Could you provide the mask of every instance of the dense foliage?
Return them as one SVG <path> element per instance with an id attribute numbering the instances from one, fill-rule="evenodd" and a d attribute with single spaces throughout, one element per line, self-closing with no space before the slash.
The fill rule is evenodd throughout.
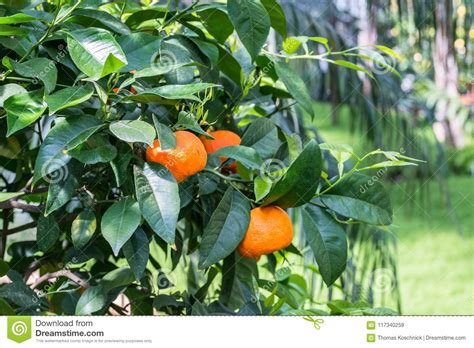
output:
<path id="1" fill-rule="evenodd" d="M 308 116 L 317 117 L 304 80 L 295 73 L 288 61 L 295 59 L 316 59 L 371 75 L 369 70 L 343 59 L 354 55 L 384 64 L 377 52 L 397 57 L 388 47 L 376 46 L 333 52 L 325 37 L 286 37 L 285 15 L 275 0 L 230 0 L 226 3 L 194 4 L 184 9 L 156 6 L 142 7 L 130 1 L 49 3 L 21 8 L 0 7 L 0 50 L 2 57 L 0 81 L 0 207 L 3 211 L 0 272 L 9 279 L 0 286 L 0 313 L 129 314 L 202 314 L 213 313 L 274 314 L 304 313 L 311 308 L 299 277 L 287 266 L 287 255 L 301 253 L 294 245 L 256 260 L 243 257 L 235 250 L 246 234 L 251 208 L 271 205 L 287 209 L 292 217 L 299 216 L 301 237 L 316 259 L 310 267 L 330 287 L 345 269 L 347 260 L 346 225 L 363 223 L 385 227 L 393 222 L 390 199 L 377 177 L 363 174 L 392 166 L 412 165 L 414 160 L 399 153 L 378 150 L 356 155 L 349 145 L 319 143 L 305 134 L 289 132 L 287 109 L 296 103 Z M 225 147 L 208 155 L 205 169 L 179 183 L 164 165 L 145 161 L 145 151 L 158 138 L 162 150 L 176 148 L 175 131 L 185 130 L 210 140 L 209 130 L 228 129 L 241 136 L 241 145 Z M 364 304 L 330 303 L 331 313 L 374 313 Z M 277 53 L 264 49 L 271 26 L 283 38 L 283 49 Z M 16 234 L 36 228 L 36 240 L 15 240 Z M 327 169 L 328 160 L 337 162 L 337 174 L 331 178 Z M 343 164 L 351 159 L 355 164 L 349 169 Z M 232 162 L 237 162 L 236 171 L 227 169 Z M 119 296 L 125 303 L 124 309 L 115 298 Z"/>

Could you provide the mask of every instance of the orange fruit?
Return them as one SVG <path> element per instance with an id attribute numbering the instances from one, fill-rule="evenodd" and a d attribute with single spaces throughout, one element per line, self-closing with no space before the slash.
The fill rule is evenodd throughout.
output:
<path id="1" fill-rule="evenodd" d="M 172 149 L 161 150 L 159 147 L 160 143 L 157 138 L 154 142 L 153 147 L 148 147 L 146 151 L 146 160 L 150 162 L 155 162 L 164 165 L 174 176 L 178 182 L 181 182 L 189 176 L 191 176 L 202 170 L 206 166 L 207 160 L 207 154 L 203 145 L 197 136 L 190 132 L 186 131 L 175 131 L 176 141 L 176 148 Z"/>
<path id="2" fill-rule="evenodd" d="M 240 254 L 245 257 L 258 259 L 263 255 L 269 254 L 281 249 L 288 247 L 291 243 L 293 238 L 293 229 L 291 220 L 288 214 L 282 208 L 275 206 L 265 206 L 252 209 L 250 213 L 250 222 L 245 236 L 239 245 L 237 249 Z"/>
<path id="3" fill-rule="evenodd" d="M 231 131 L 225 130 L 216 130 L 218 131 L 208 132 L 215 139 L 209 139 L 204 136 L 200 136 L 200 138 L 203 143 L 207 153 L 213 153 L 222 148 L 228 146 L 237 146 L 241 144 L 241 139 L 239 135 Z M 224 168 L 235 173 L 238 170 L 235 162 Z M 221 156 L 219 157 L 221 162 L 225 162 L 228 158 Z"/>

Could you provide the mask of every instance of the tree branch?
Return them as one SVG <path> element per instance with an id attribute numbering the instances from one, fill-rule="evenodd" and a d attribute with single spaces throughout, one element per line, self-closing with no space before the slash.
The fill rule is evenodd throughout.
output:
<path id="1" fill-rule="evenodd" d="M 0 205 L 0 210 L 16 208 L 24 211 L 36 213 L 40 213 L 42 211 L 40 206 L 38 206 L 22 203 L 16 200 L 7 200 L 9 201 L 1 202 Z"/>
<path id="2" fill-rule="evenodd" d="M 70 271 L 66 270 L 61 270 L 51 273 L 47 273 L 40 277 L 36 282 L 31 285 L 32 290 L 33 289 L 37 288 L 40 284 L 47 280 L 54 278 L 57 278 L 62 276 L 66 277 L 75 283 L 79 285 L 84 288 L 89 288 L 90 286 L 87 281 L 84 280 L 75 274 Z"/>
<path id="3" fill-rule="evenodd" d="M 7 234 L 10 235 L 23 231 L 28 229 L 33 228 L 37 226 L 37 223 L 33 221 L 33 222 L 28 223 L 14 228 L 9 229 Z"/>

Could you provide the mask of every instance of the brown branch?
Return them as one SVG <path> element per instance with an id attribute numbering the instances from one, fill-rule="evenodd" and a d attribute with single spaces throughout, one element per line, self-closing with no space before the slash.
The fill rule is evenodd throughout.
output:
<path id="1" fill-rule="evenodd" d="M 9 209 L 15 208 L 18 209 L 29 212 L 39 213 L 42 211 L 40 206 L 38 206 L 22 203 L 16 200 L 7 200 L 9 201 L 1 202 L 0 205 L 0 210 Z"/>
<path id="2" fill-rule="evenodd" d="M 57 278 L 62 276 L 66 277 L 75 283 L 79 285 L 84 288 L 89 288 L 90 286 L 87 281 L 84 280 L 75 274 L 70 271 L 66 270 L 60 270 L 55 272 L 49 273 L 47 273 L 40 277 L 36 282 L 31 285 L 32 290 L 33 289 L 37 288 L 40 284 L 47 280 L 54 278 Z"/>
<path id="3" fill-rule="evenodd" d="M 20 232 L 21 232 L 28 229 L 33 228 L 37 226 L 37 223 L 33 221 L 33 222 L 28 223 L 14 228 L 9 229 L 7 234 L 10 235 Z"/>
<path id="4" fill-rule="evenodd" d="M 9 223 L 9 216 L 10 210 L 5 209 L 2 214 L 3 224 L 2 233 L 0 243 L 0 258 L 4 260 L 4 255 L 6 248 L 7 239 Z"/>

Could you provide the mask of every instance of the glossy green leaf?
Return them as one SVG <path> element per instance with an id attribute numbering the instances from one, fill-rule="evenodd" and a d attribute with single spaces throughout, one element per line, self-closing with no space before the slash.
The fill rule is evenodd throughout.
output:
<path id="1" fill-rule="evenodd" d="M 241 140 L 241 145 L 253 148 L 263 159 L 272 157 L 280 146 L 281 142 L 278 137 L 278 131 L 276 125 L 270 120 L 263 117 L 252 122 L 248 127 L 244 133 Z"/>
<path id="2" fill-rule="evenodd" d="M 0 202 L 3 202 L 9 200 L 13 198 L 15 198 L 24 194 L 23 192 L 0 192 Z"/>
<path id="3" fill-rule="evenodd" d="M 262 166 L 263 162 L 257 152 L 252 148 L 244 146 L 227 146 L 221 148 L 213 154 L 220 157 L 230 158 L 240 162 L 240 163 L 246 167 L 254 169 L 258 169 Z"/>
<path id="4" fill-rule="evenodd" d="M 50 60 L 46 58 L 34 58 L 29 60 L 22 63 L 18 63 L 12 60 L 10 60 L 15 72 L 22 76 L 31 78 L 42 81 L 45 87 L 45 90 L 47 94 L 51 93 L 56 87 L 57 75 L 57 69 L 54 61 Z"/>
<path id="5" fill-rule="evenodd" d="M 287 33 L 287 26 L 285 13 L 280 5 L 276 0 L 261 0 L 261 2 L 265 8 L 268 13 L 269 17 L 270 17 L 271 25 L 282 37 L 286 37 Z"/>
<path id="6" fill-rule="evenodd" d="M 102 127 L 100 120 L 90 116 L 73 116 L 62 120 L 55 125 L 48 134 L 40 148 L 36 161 L 34 171 L 33 184 L 43 177 L 62 167 L 68 163 L 71 158 L 68 154 L 68 151 L 83 143 L 98 130 Z"/>
<path id="7" fill-rule="evenodd" d="M 71 198 L 78 187 L 80 182 L 80 178 L 82 174 L 83 165 L 77 161 L 71 160 L 66 166 L 59 169 L 51 174 L 51 179 L 49 184 L 45 210 L 45 215 L 48 215 L 65 205 Z"/>
<path id="8" fill-rule="evenodd" d="M 224 43 L 234 30 L 234 28 L 226 12 L 222 9 L 214 7 L 207 6 L 205 10 L 198 11 L 198 14 L 202 21 L 204 26 L 213 37 L 217 39 L 220 43 Z"/>
<path id="9" fill-rule="evenodd" d="M 202 92 L 210 88 L 214 87 L 218 87 L 218 85 L 209 83 L 192 83 L 194 84 L 180 85 L 166 85 L 154 88 L 145 89 L 141 91 L 136 95 L 133 95 L 127 98 L 140 102 L 157 102 L 163 99 L 177 100 L 182 99 L 186 99 L 193 100 L 199 102 L 200 100 L 195 94 Z"/>
<path id="10" fill-rule="evenodd" d="M 279 77 L 285 85 L 289 93 L 291 94 L 301 107 L 313 117 L 314 117 L 313 101 L 310 95 L 307 87 L 303 79 L 286 63 L 277 61 L 275 64 L 275 68 L 277 73 Z"/>
<path id="11" fill-rule="evenodd" d="M 69 155 L 83 163 L 88 164 L 92 164 L 108 162 L 112 161 L 117 155 L 117 149 L 108 141 L 108 137 L 101 134 L 94 134 L 85 142 L 80 145 L 69 151 Z"/>
<path id="12" fill-rule="evenodd" d="M 92 96 L 94 91 L 93 87 L 89 83 L 84 85 L 78 86 L 65 88 L 58 91 L 45 97 L 45 100 L 48 105 L 50 116 L 60 110 L 74 106 L 88 100 Z"/>
<path id="13" fill-rule="evenodd" d="M 37 229 L 36 239 L 37 243 L 39 249 L 45 252 L 52 248 L 58 239 L 60 234 L 60 230 L 55 218 L 51 215 L 47 217 L 40 216 L 38 220 Z"/>
<path id="14" fill-rule="evenodd" d="M 104 308 L 107 302 L 107 294 L 102 286 L 98 285 L 99 286 L 94 286 L 90 288 L 86 289 L 79 299 L 76 306 L 75 315 L 89 315 L 98 311 Z"/>
<path id="15" fill-rule="evenodd" d="M 321 198 L 322 202 L 329 208 L 340 215 L 360 221 L 376 225 L 390 225 L 392 222 L 392 209 L 390 199 L 388 194 L 382 185 L 378 180 L 373 180 L 372 177 L 356 173 L 344 179 L 324 194 Z"/>
<path id="16" fill-rule="evenodd" d="M 34 21 L 38 21 L 38 19 L 30 15 L 23 13 L 16 13 L 16 14 L 8 16 L 2 17 L 0 17 L 0 24 L 14 24 L 30 22 Z"/>
<path id="17" fill-rule="evenodd" d="M 310 201 L 314 195 L 318 187 L 322 166 L 322 159 L 320 150 L 318 144 L 313 140 L 311 140 L 297 158 L 290 166 L 283 177 L 276 183 L 264 201 L 264 205 L 274 204 L 284 208 L 300 206 Z"/>
<path id="18" fill-rule="evenodd" d="M 43 90 L 39 90 L 21 94 L 13 95 L 6 99 L 3 106 L 7 114 L 7 119 L 8 129 L 7 136 L 10 136 L 16 132 L 34 123 L 43 113 L 46 110 L 47 106 L 43 99 Z"/>
<path id="19" fill-rule="evenodd" d="M 29 32 L 25 29 L 13 26 L 0 24 L 0 37 L 3 36 L 26 36 L 28 33 Z"/>
<path id="20" fill-rule="evenodd" d="M 140 280 L 143 275 L 148 261 L 149 255 L 149 241 L 147 236 L 145 232 L 139 227 L 133 234 L 131 238 L 126 242 L 122 249 L 124 254 L 131 269 L 137 280 Z"/>
<path id="21" fill-rule="evenodd" d="M 228 14 L 241 41 L 253 59 L 257 57 L 266 41 L 271 26 L 270 17 L 265 8 L 259 0 L 228 0 L 227 4 Z"/>
<path id="22" fill-rule="evenodd" d="M 152 35 L 145 33 L 139 32 L 117 38 L 118 43 L 125 53 L 128 63 L 127 65 L 121 68 L 121 71 L 126 71 L 137 70 L 137 72 L 156 64 L 154 60 L 160 48 L 161 42 L 161 38 L 158 36 Z"/>
<path id="23" fill-rule="evenodd" d="M 176 138 L 171 128 L 166 126 L 158 121 L 158 120 L 154 114 L 153 117 L 153 123 L 154 123 L 157 136 L 157 138 L 160 142 L 160 148 L 164 150 L 166 149 L 175 148 L 176 146 Z"/>
<path id="24" fill-rule="evenodd" d="M 138 120 L 127 120 L 123 121 L 117 121 L 110 124 L 109 128 L 112 133 L 118 138 L 124 141 L 129 142 L 141 142 L 152 146 L 153 142 L 156 137 L 156 132 L 153 126 L 146 122 Z"/>
<path id="25" fill-rule="evenodd" d="M 141 220 L 141 215 L 138 203 L 131 198 L 125 198 L 110 206 L 104 214 L 101 221 L 101 229 L 103 237 L 105 238 L 110 245 L 116 257 L 123 245 L 128 241 L 139 225 Z"/>
<path id="26" fill-rule="evenodd" d="M 170 244 L 173 244 L 175 240 L 175 231 L 180 209 L 180 202 L 178 186 L 174 177 L 165 167 L 157 163 L 145 163 L 143 167 L 134 166 L 134 173 L 136 194 L 140 207 L 143 216 L 153 230 L 165 241 Z"/>
<path id="27" fill-rule="evenodd" d="M 71 238 L 75 248 L 79 249 L 84 247 L 90 241 L 96 230 L 97 225 L 97 221 L 94 212 L 91 210 L 83 210 L 76 218 L 72 223 L 71 230 Z"/>
<path id="28" fill-rule="evenodd" d="M 344 229 L 326 212 L 322 208 L 310 205 L 306 205 L 301 211 L 303 222 L 303 230 L 305 234 L 307 244 L 311 247 L 319 268 L 320 273 L 327 286 L 332 285 L 339 277 L 345 269 L 347 260 L 347 240 Z"/>
<path id="29" fill-rule="evenodd" d="M 266 180 L 260 176 L 257 176 L 254 180 L 254 189 L 255 199 L 257 202 L 265 198 L 270 191 L 272 187 L 272 183 L 270 180 Z"/>
<path id="30" fill-rule="evenodd" d="M 229 187 L 225 193 L 219 204 L 212 214 L 209 222 L 204 230 L 199 252 L 200 256 L 199 261 L 199 269 L 207 268 L 231 254 L 233 252 L 244 237 L 250 220 L 250 205 L 248 199 L 241 193 Z"/>
<path id="31" fill-rule="evenodd" d="M 81 24 L 85 27 L 89 27 L 94 26 L 95 23 L 100 23 L 105 26 L 117 33 L 125 36 L 130 35 L 131 31 L 121 20 L 108 13 L 107 12 L 93 9 L 89 9 L 79 8 L 74 11 L 72 19 L 75 19 L 76 16 L 85 17 L 90 20 L 86 21 L 81 21 Z"/>
<path id="32" fill-rule="evenodd" d="M 126 267 L 122 267 L 120 268 L 114 269 L 106 274 L 101 280 L 100 284 L 107 293 L 114 289 L 119 288 L 126 286 L 130 284 L 134 281 L 134 277 L 133 273 L 130 268 Z"/>
<path id="33" fill-rule="evenodd" d="M 0 86 L 0 108 L 3 108 L 4 102 L 6 100 L 11 96 L 14 95 L 18 95 L 22 94 L 27 93 L 27 90 L 23 87 L 17 84 L 16 84 L 10 83 L 12 84 L 7 84 Z"/>
<path id="34" fill-rule="evenodd" d="M 86 28 L 72 31 L 68 33 L 67 42 L 70 55 L 77 67 L 88 76 L 96 80 L 109 74 L 117 71 L 128 63 L 124 52 L 111 34 L 107 30 L 96 28 Z"/>

